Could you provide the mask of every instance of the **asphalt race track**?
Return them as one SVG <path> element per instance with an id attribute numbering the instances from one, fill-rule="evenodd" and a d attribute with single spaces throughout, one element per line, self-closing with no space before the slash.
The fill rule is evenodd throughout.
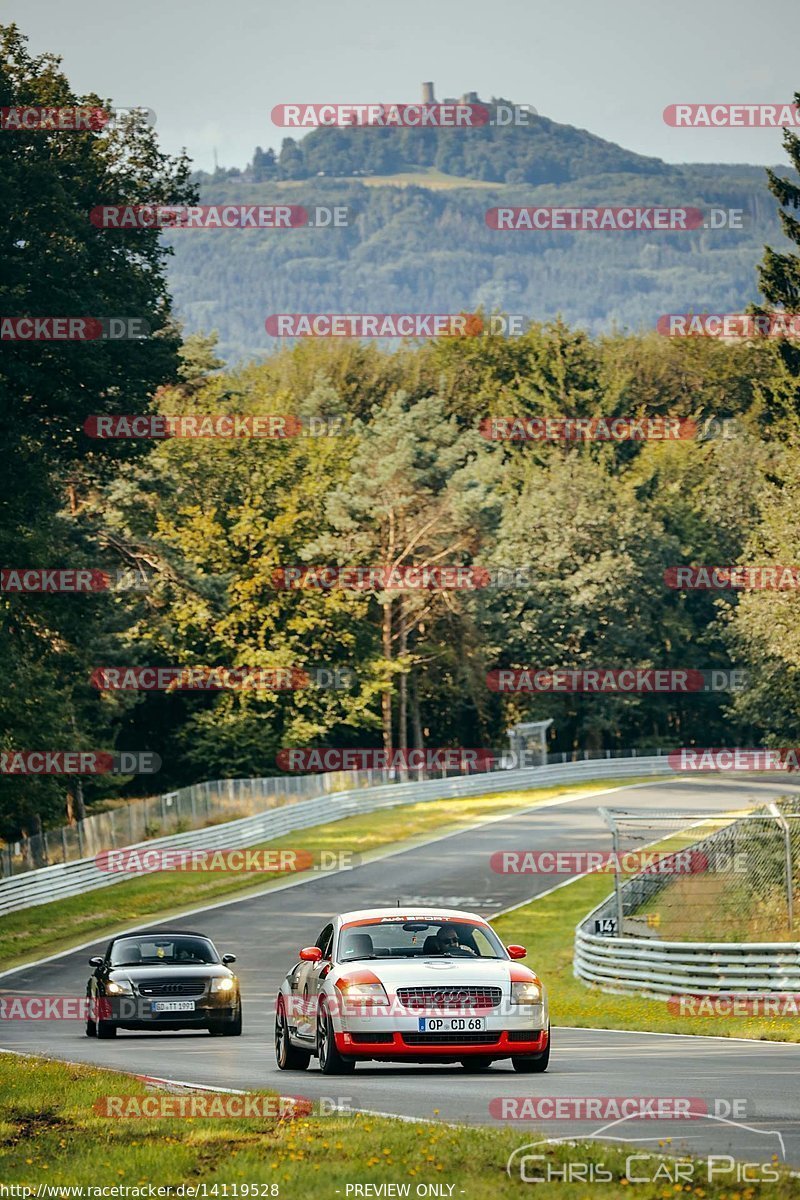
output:
<path id="1" fill-rule="evenodd" d="M 609 849 L 609 836 L 596 811 L 597 804 L 633 810 L 720 811 L 786 793 L 785 783 L 708 778 L 623 787 L 538 807 L 340 872 L 214 907 L 165 924 L 207 932 L 221 952 L 235 952 L 244 1000 L 244 1035 L 240 1038 L 211 1038 L 205 1033 L 152 1034 L 122 1031 L 113 1042 L 86 1039 L 81 1022 L 7 1020 L 0 1030 L 2 1048 L 65 1058 L 169 1079 L 237 1089 L 267 1088 L 385 1114 L 492 1125 L 489 1103 L 493 1097 L 688 1096 L 704 1098 L 712 1112 L 715 1100 L 746 1099 L 746 1129 L 707 1117 L 689 1121 L 629 1121 L 605 1133 L 638 1144 L 643 1153 L 658 1148 L 658 1140 L 671 1137 L 670 1151 L 725 1154 L 760 1163 L 779 1158 L 800 1166 L 800 1045 L 631 1032 L 554 1028 L 550 1071 L 538 1077 L 515 1074 L 509 1062 L 496 1063 L 484 1076 L 466 1076 L 459 1066 L 360 1064 L 352 1076 L 322 1076 L 313 1063 L 307 1072 L 283 1073 L 276 1069 L 272 1041 L 275 992 L 282 976 L 335 912 L 402 901 L 403 905 L 448 905 L 492 915 L 544 892 L 566 877 L 494 874 L 488 865 L 492 852 L 503 849 Z M 84 995 L 90 956 L 103 951 L 105 939 L 45 963 L 18 969 L 0 978 L 1 994 Z M 550 1121 L 544 1135 L 555 1139 L 597 1132 L 599 1122 Z M 518 1122 L 521 1146 L 541 1137 L 542 1123 Z M 547 963 L 538 960 L 534 943 L 526 960 L 547 980 Z"/>

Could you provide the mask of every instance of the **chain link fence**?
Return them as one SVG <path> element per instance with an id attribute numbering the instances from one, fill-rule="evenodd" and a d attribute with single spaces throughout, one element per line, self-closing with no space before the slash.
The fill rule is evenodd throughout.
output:
<path id="1" fill-rule="evenodd" d="M 105 849 L 116 849 L 168 834 L 179 833 L 259 813 L 271 808 L 339 791 L 385 784 L 450 778 L 470 772 L 447 770 L 375 770 L 328 772 L 320 774 L 220 780 L 200 783 L 161 795 L 129 802 L 107 811 L 90 815 L 83 820 L 0 846 L 0 878 L 6 878 L 39 868 L 88 858 Z M 663 753 L 658 749 L 559 752 L 545 757 L 532 753 L 530 762 L 522 763 L 500 754 L 488 774 L 522 765 L 550 765 L 594 759 L 626 758 Z"/>
<path id="2" fill-rule="evenodd" d="M 596 932 L 605 935 L 691 942 L 745 942 L 792 940 L 797 933 L 800 910 L 800 796 L 794 793 L 744 812 L 691 816 L 685 813 L 640 814 L 608 809 L 601 810 L 612 836 L 614 900 Z"/>

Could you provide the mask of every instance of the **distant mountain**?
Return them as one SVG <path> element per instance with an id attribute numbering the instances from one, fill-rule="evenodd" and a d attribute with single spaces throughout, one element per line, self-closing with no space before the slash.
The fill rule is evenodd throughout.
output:
<path id="1" fill-rule="evenodd" d="M 286 161 L 293 174 L 284 178 L 308 178 L 323 173 L 328 176 L 350 176 L 358 174 L 388 175 L 427 166 L 456 177 L 499 183 L 559 184 L 599 174 L 620 173 L 660 176 L 670 171 L 661 160 L 635 154 L 582 130 L 533 115 L 530 125 L 489 126 L 466 129 L 343 129 L 321 128 L 310 131 L 296 146 L 284 147 L 278 161 L 279 168 Z"/>
<path id="2" fill-rule="evenodd" d="M 598 333 L 611 327 L 652 328 L 661 313 L 680 311 L 738 311 L 756 298 L 756 267 L 766 242 L 778 246 L 782 240 L 774 200 L 766 190 L 764 168 L 721 164 L 672 165 L 633 153 L 584 131 L 536 116 L 530 126 L 463 129 L 316 129 L 297 142 L 287 138 L 277 159 L 259 150 L 248 168 L 199 176 L 203 203 L 350 205 L 355 213 L 353 226 L 343 229 L 176 231 L 166 235 L 175 250 L 170 277 L 177 313 L 189 331 L 218 329 L 221 353 L 229 362 L 267 355 L 278 345 L 263 329 L 266 316 L 281 312 L 456 312 L 484 307 L 545 319 L 561 313 L 568 322 Z M 485 210 L 496 205 L 685 205 L 742 209 L 744 228 L 677 233 L 617 232 L 500 232 L 486 227 Z"/>

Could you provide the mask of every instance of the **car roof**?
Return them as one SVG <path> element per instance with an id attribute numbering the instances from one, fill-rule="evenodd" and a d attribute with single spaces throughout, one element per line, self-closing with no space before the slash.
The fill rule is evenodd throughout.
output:
<path id="1" fill-rule="evenodd" d="M 399 906 L 381 907 L 350 911 L 339 914 L 338 919 L 342 924 L 357 920 L 392 917 L 396 919 L 406 916 L 408 920 L 421 920 L 428 919 L 449 921 L 466 920 L 487 924 L 487 918 L 474 913 L 433 904 L 403 904 Z"/>
<path id="2" fill-rule="evenodd" d="M 208 935 L 187 930 L 177 929 L 141 929 L 118 935 L 111 939 L 112 942 L 130 937 L 140 937 L 154 936 L 165 937 L 184 936 L 199 937 L 211 941 L 211 939 Z"/>

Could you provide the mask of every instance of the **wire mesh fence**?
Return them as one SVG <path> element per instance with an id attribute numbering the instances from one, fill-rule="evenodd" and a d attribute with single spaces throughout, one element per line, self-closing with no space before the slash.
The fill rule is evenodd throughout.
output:
<path id="1" fill-rule="evenodd" d="M 800 924 L 800 796 L 792 794 L 745 811 L 723 814 L 650 813 L 642 814 L 605 809 L 601 810 L 611 831 L 615 902 L 613 915 L 598 932 L 616 936 L 649 937 L 668 941 L 747 942 L 793 940 Z"/>
<path id="2" fill-rule="evenodd" d="M 471 772 L 445 769 L 428 770 L 421 768 L 326 772 L 316 774 L 207 781 L 160 795 L 123 804 L 107 811 L 88 815 L 84 820 L 14 841 L 0 848 L 0 879 L 36 869 L 91 857 L 101 850 L 118 848 L 173 833 L 179 833 L 259 813 L 273 807 L 349 789 L 415 780 L 444 779 Z M 489 768 L 480 772 L 489 774 L 518 766 L 550 765 L 594 759 L 626 758 L 663 753 L 660 749 L 629 749 L 621 750 L 577 750 L 547 755 L 545 763 L 537 750 L 525 764 L 501 752 Z"/>

